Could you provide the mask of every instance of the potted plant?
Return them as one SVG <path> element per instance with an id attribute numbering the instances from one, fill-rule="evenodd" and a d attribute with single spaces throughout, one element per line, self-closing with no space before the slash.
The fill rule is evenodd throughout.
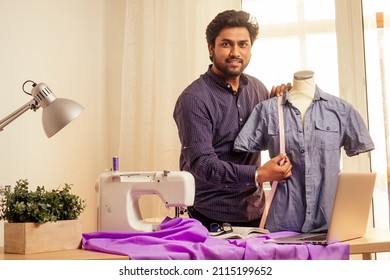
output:
<path id="1" fill-rule="evenodd" d="M 12 191 L 9 189 L 2 189 L 0 193 L 0 220 L 4 220 L 4 251 L 7 253 L 20 253 L 25 254 L 78 248 L 81 240 L 81 225 L 77 219 L 84 210 L 86 206 L 85 200 L 76 195 L 71 193 L 71 189 L 72 185 L 68 184 L 61 188 L 49 190 L 39 186 L 33 191 L 29 189 L 29 184 L 27 180 L 19 180 Z"/>

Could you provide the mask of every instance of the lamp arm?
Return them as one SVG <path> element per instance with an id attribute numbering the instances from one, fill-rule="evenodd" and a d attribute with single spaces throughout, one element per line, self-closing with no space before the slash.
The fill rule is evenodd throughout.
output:
<path id="1" fill-rule="evenodd" d="M 35 111 L 39 108 L 39 106 L 35 100 L 35 99 L 30 100 L 30 101 L 1 120 L 0 121 L 0 130 L 1 132 L 4 128 L 5 127 L 28 110 L 31 109 Z"/>

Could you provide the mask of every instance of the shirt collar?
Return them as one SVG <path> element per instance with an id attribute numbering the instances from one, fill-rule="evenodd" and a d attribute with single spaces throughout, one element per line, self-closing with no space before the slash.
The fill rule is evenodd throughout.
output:
<path id="1" fill-rule="evenodd" d="M 317 101 L 321 99 L 325 100 L 329 100 L 330 96 L 328 93 L 326 93 L 323 91 L 316 85 L 315 94 L 313 100 L 313 101 Z M 288 92 L 283 96 L 283 100 L 282 102 L 283 104 L 287 103 L 287 102 L 291 104 L 292 103 L 289 96 L 289 92 Z"/>
<path id="2" fill-rule="evenodd" d="M 210 64 L 207 72 L 206 73 L 207 77 L 208 76 L 219 85 L 224 88 L 228 89 L 232 89 L 231 88 L 230 84 L 227 83 L 220 77 L 211 70 L 212 64 Z M 240 81 L 239 90 L 248 85 L 248 78 L 243 72 L 240 76 Z"/>

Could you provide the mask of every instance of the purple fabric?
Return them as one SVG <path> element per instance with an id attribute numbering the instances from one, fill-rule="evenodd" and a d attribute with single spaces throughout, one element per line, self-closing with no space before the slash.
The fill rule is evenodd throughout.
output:
<path id="1" fill-rule="evenodd" d="M 349 245 L 346 243 L 337 243 L 325 246 L 305 244 L 306 245 L 293 245 L 265 244 L 264 240 L 274 237 L 291 235 L 294 232 L 284 232 L 272 233 L 255 238 L 241 239 L 219 239 L 210 237 L 209 232 L 196 220 L 188 218 L 177 218 L 173 219 L 168 217 L 162 222 L 160 230 L 152 232 L 95 232 L 82 234 L 82 243 L 84 248 L 89 250 L 128 256 L 132 259 L 137 260 L 167 260 L 171 259 L 180 260 L 293 260 L 317 260 L 321 259 L 336 260 L 345 260 L 349 259 Z"/>

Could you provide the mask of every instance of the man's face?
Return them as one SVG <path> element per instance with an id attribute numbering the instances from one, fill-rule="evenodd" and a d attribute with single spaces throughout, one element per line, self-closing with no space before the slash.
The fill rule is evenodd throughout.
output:
<path id="1" fill-rule="evenodd" d="M 209 53 L 212 58 L 213 64 L 212 68 L 216 74 L 226 79 L 233 78 L 240 76 L 250 61 L 251 53 L 251 43 L 248 30 L 244 27 L 228 27 L 221 30 L 220 34 L 216 37 L 215 46 L 209 45 Z"/>

